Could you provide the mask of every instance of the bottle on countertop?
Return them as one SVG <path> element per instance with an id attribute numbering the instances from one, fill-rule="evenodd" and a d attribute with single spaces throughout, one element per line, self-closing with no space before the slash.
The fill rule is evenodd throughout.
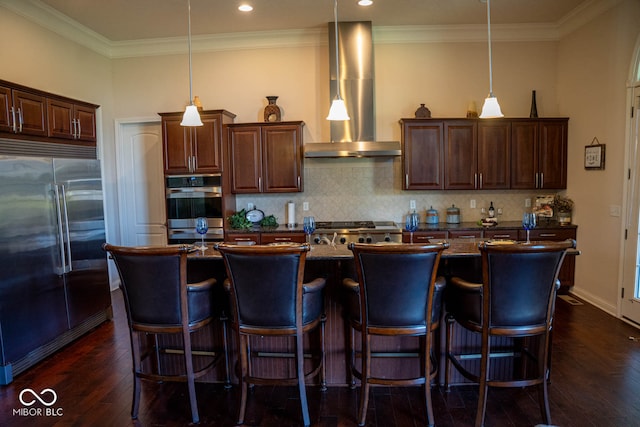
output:
<path id="1" fill-rule="evenodd" d="M 494 218 L 495 216 L 495 210 L 493 204 L 493 202 L 490 202 L 490 206 L 488 210 L 489 219 L 490 218 Z"/>

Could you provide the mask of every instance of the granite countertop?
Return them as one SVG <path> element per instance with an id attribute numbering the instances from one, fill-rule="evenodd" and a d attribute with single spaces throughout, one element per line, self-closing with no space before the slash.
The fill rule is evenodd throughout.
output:
<path id="1" fill-rule="evenodd" d="M 489 230 L 498 229 L 518 229 L 523 227 L 521 221 L 503 221 L 493 226 L 484 226 L 480 225 L 476 222 L 464 222 L 457 224 L 450 224 L 445 222 L 441 222 L 437 224 L 432 224 L 420 223 L 417 231 L 434 231 L 463 230 L 480 230 L 485 229 Z M 283 224 L 276 227 L 265 227 L 257 226 L 247 229 L 226 229 L 225 232 L 233 234 L 248 233 L 303 233 L 302 224 L 295 224 L 293 227 Z M 560 228 L 576 228 L 576 224 L 561 225 L 555 220 L 548 221 L 546 220 L 540 220 L 535 229 Z M 403 225 L 398 222 L 398 229 L 403 231 Z"/>

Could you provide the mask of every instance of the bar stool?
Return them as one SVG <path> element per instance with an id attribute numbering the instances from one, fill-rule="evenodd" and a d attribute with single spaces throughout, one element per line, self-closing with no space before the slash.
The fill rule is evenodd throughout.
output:
<path id="1" fill-rule="evenodd" d="M 324 332 L 325 320 L 322 291 L 326 283 L 325 278 L 318 278 L 308 283 L 303 283 L 306 255 L 310 248 L 308 244 L 268 245 L 257 245 L 249 246 L 220 244 L 216 248 L 223 256 L 228 278 L 224 283 L 230 294 L 231 325 L 236 334 L 240 368 L 241 399 L 238 411 L 238 424 L 243 424 L 246 410 L 248 385 L 259 384 L 297 385 L 304 426 L 310 425 L 305 381 L 319 376 L 322 389 L 326 390 L 324 354 Z M 251 351 L 251 336 L 264 337 L 284 336 L 294 338 L 294 354 L 292 359 L 288 354 L 271 354 L 270 357 L 282 357 L 295 363 L 295 375 L 276 378 L 259 375 L 253 367 L 253 359 L 261 355 Z M 313 364 L 309 371 L 305 373 L 304 336 L 319 328 L 319 349 L 311 349 Z"/>
<path id="2" fill-rule="evenodd" d="M 348 370 L 351 376 L 351 383 L 355 384 L 354 376 L 362 381 L 358 423 L 362 427 L 365 423 L 371 384 L 395 386 L 423 385 L 428 424 L 433 427 L 434 419 L 431 396 L 431 380 L 437 375 L 437 363 L 433 353 L 433 335 L 439 324 L 445 279 L 436 275 L 442 251 L 448 247 L 448 243 L 430 244 L 362 244 L 350 243 L 349 248 L 354 254 L 358 282 L 346 277 L 343 281 L 348 290 L 348 316 L 349 320 L 348 339 L 350 360 Z M 417 354 L 420 359 L 420 376 L 412 378 L 389 378 L 382 372 L 376 377 L 372 372 L 372 358 L 390 356 L 390 352 L 372 351 L 372 336 L 416 336 L 421 338 L 420 349 Z M 355 363 L 356 356 L 354 331 L 360 332 L 361 338 L 362 368 L 358 370 Z"/>
<path id="3" fill-rule="evenodd" d="M 120 277 L 120 287 L 123 293 L 131 341 L 134 383 L 131 415 L 134 420 L 138 417 L 141 389 L 140 379 L 159 381 L 187 381 L 193 424 L 200 422 L 194 381 L 206 374 L 222 359 L 222 352 L 205 351 L 193 352 L 191 335 L 211 323 L 214 316 L 212 294 L 215 278 L 191 284 L 187 284 L 187 249 L 180 246 L 158 247 L 126 247 L 104 244 L 103 249 L 108 252 L 115 263 Z M 181 336 L 182 348 L 168 348 L 160 345 L 159 334 L 176 334 Z M 168 359 L 182 354 L 181 370 L 176 369 Z"/>
<path id="4" fill-rule="evenodd" d="M 559 287 L 558 274 L 567 250 L 576 246 L 575 239 L 562 242 L 540 242 L 507 244 L 485 242 L 478 245 L 481 253 L 483 283 L 472 283 L 454 276 L 448 285 L 446 293 L 446 350 L 445 389 L 450 385 L 450 365 L 454 366 L 466 378 L 479 384 L 479 397 L 475 425 L 484 426 L 488 387 L 520 387 L 538 385 L 540 410 L 546 424 L 551 424 L 547 382 L 549 367 L 551 336 L 556 294 Z M 477 355 L 453 349 L 452 341 L 454 323 L 481 336 L 480 363 L 473 363 Z M 513 357 L 513 376 L 506 378 L 493 367 L 491 361 L 497 357 Z M 514 346 L 510 348 L 502 342 L 501 349 L 492 349 L 492 339 L 496 337 L 512 339 Z M 532 367 L 529 361 L 535 362 Z M 530 338 L 538 337 L 537 341 Z"/>

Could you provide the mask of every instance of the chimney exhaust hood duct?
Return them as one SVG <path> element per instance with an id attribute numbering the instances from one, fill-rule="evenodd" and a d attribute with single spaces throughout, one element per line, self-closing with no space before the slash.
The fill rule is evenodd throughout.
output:
<path id="1" fill-rule="evenodd" d="M 322 143 L 305 143 L 305 158 L 338 157 L 382 157 L 397 156 L 401 154 L 400 143 L 396 141 L 375 141 L 374 72 L 372 26 L 370 21 L 363 22 L 339 22 L 338 49 L 340 68 L 340 82 L 336 81 L 336 50 L 334 23 L 328 23 L 330 70 L 330 99 L 335 98 L 337 91 L 337 84 L 340 84 L 340 92 L 346 104 L 348 113 L 351 119 L 347 121 L 330 121 L 332 142 Z"/>

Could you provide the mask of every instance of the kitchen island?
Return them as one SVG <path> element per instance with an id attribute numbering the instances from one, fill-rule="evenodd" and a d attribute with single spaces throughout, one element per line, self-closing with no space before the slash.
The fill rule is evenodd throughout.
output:
<path id="1" fill-rule="evenodd" d="M 353 256 L 347 245 L 313 245 L 312 250 L 308 252 L 305 270 L 305 282 L 317 277 L 327 278 L 327 285 L 325 289 L 326 335 L 326 379 L 328 385 L 347 385 L 345 328 L 344 307 L 345 294 L 341 284 L 344 277 L 356 278 Z M 456 275 L 473 281 L 481 281 L 481 260 L 477 245 L 482 239 L 469 239 L 448 239 L 450 247 L 443 252 L 439 268 L 439 274 L 449 277 Z M 203 252 L 196 251 L 189 255 L 188 273 L 190 281 L 197 281 L 214 276 L 218 282 L 217 296 L 219 307 L 224 313 L 228 313 L 227 296 L 221 287 L 226 275 L 221 255 L 211 248 Z M 392 338 L 380 338 L 379 343 L 386 350 L 392 348 L 400 355 L 414 352 L 418 343 L 416 337 Z M 262 339 L 253 343 L 253 350 L 264 352 L 293 352 L 293 341 Z M 408 359 L 406 364 L 395 359 L 390 361 L 384 360 L 375 362 L 385 364 L 384 368 L 395 375 L 414 375 L 419 368 L 417 360 Z M 220 348 L 223 341 L 222 329 L 219 324 L 213 326 L 206 336 L 194 337 L 194 345 L 207 349 Z M 263 364 L 255 365 L 267 370 L 267 375 L 281 375 L 290 369 L 290 362 L 276 363 L 271 359 Z M 477 338 L 457 327 L 454 339 L 461 345 L 475 345 Z M 236 345 L 233 334 L 228 333 L 232 374 L 236 361 Z M 218 382 L 225 381 L 224 370 L 220 367 L 202 380 Z M 444 344 L 443 328 L 435 344 L 441 349 Z M 456 377 L 457 373 L 453 375 L 452 384 L 465 382 L 464 377 Z M 575 249 L 567 259 L 580 253 Z M 233 373 L 230 380 L 235 381 Z M 211 335 L 214 342 L 212 346 Z"/>

